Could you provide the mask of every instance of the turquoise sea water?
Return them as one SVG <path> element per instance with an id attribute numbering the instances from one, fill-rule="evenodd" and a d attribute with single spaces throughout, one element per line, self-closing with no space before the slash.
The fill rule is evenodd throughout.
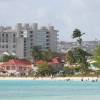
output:
<path id="1" fill-rule="evenodd" d="M 100 82 L 88 82 L 72 81 L 68 81 L 70 82 L 64 81 L 60 81 L 52 80 L 48 81 L 32 80 L 28 81 L 30 80 L 1 80 L 0 83 L 0 100 L 100 100 Z"/>

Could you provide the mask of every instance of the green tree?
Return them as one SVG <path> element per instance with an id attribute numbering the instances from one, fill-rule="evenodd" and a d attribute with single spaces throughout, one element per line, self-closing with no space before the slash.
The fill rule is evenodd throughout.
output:
<path id="1" fill-rule="evenodd" d="M 34 46 L 32 50 L 32 54 L 34 62 L 35 62 L 35 61 L 40 59 L 42 55 L 41 54 L 41 46 Z"/>
<path id="2" fill-rule="evenodd" d="M 90 55 L 91 57 L 91 55 L 82 49 L 82 40 L 83 42 L 82 37 L 85 33 L 82 33 L 79 29 L 75 29 L 73 32 L 72 37 L 74 39 L 76 39 L 79 45 L 79 47 L 75 48 L 74 48 L 73 52 L 72 52 L 75 59 L 75 63 L 79 64 L 81 69 L 82 73 L 86 73 L 85 74 L 88 72 L 88 68 L 89 64 L 87 61 L 87 59 Z"/>
<path id="3" fill-rule="evenodd" d="M 3 55 L 0 60 L 2 62 L 6 62 L 12 59 L 19 59 L 15 56 L 9 55 Z"/>
<path id="4" fill-rule="evenodd" d="M 75 48 L 76 55 L 75 56 L 76 63 L 80 65 L 80 71 L 83 73 L 87 74 L 89 70 L 88 68 L 90 65 L 87 61 L 88 57 L 91 56 L 93 56 L 82 49 L 80 48 Z"/>
<path id="5" fill-rule="evenodd" d="M 42 58 L 43 60 L 48 61 L 52 59 L 54 55 L 52 51 L 49 49 L 47 50 L 42 52 Z"/>
<path id="6" fill-rule="evenodd" d="M 49 61 L 50 60 L 54 57 L 58 55 L 57 54 L 53 52 L 49 49 L 44 51 L 42 50 L 41 49 L 39 46 L 35 46 L 32 51 L 32 55 L 34 59 L 34 61 L 39 60 Z"/>
<path id="7" fill-rule="evenodd" d="M 39 76 L 49 76 L 52 72 L 51 65 L 50 67 L 46 61 L 45 63 L 38 65 L 38 69 L 37 72 Z"/>
<path id="8" fill-rule="evenodd" d="M 96 63 L 95 63 L 98 68 L 100 68 L 100 46 L 97 46 L 95 50 L 94 57 L 95 62 L 96 60 Z"/>
<path id="9" fill-rule="evenodd" d="M 69 50 L 66 55 L 66 63 L 67 61 L 70 65 L 75 63 L 75 59 L 73 55 L 73 52 L 70 50 Z"/>
<path id="10" fill-rule="evenodd" d="M 74 48 L 74 57 L 76 58 L 76 62 L 79 63 L 83 62 L 87 62 L 87 58 L 90 56 L 93 56 L 82 49 L 80 48 Z"/>
<path id="11" fill-rule="evenodd" d="M 73 32 L 72 37 L 73 39 L 77 39 L 77 41 L 81 47 L 82 43 L 82 36 L 86 33 L 82 33 L 79 29 L 75 29 Z"/>
<path id="12" fill-rule="evenodd" d="M 63 70 L 63 74 L 64 76 L 69 75 L 73 75 L 74 73 L 75 68 L 70 67 L 66 66 L 68 67 L 64 66 Z"/>

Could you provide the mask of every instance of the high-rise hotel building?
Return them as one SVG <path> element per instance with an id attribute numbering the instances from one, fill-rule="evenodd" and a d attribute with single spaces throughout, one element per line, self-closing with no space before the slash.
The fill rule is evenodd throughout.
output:
<path id="1" fill-rule="evenodd" d="M 31 24 L 33 25 L 26 24 L 22 25 L 21 23 L 18 23 L 14 29 L 11 27 L 6 27 L 0 26 L 0 54 L 4 53 L 2 52 L 7 52 L 11 54 L 14 54 L 20 58 L 30 58 L 32 54 L 32 48 L 35 46 L 40 46 L 42 50 L 45 50 L 50 49 L 54 52 L 57 52 L 57 38 L 58 40 L 57 33 L 58 31 L 54 29 L 54 27 L 53 26 L 45 27 L 38 28 L 38 24 L 37 23 Z"/>

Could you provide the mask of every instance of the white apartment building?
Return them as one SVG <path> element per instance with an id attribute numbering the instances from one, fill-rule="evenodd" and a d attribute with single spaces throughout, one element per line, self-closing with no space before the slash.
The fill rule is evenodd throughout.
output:
<path id="1" fill-rule="evenodd" d="M 27 24 L 23 24 L 23 25 L 20 23 L 18 23 L 14 29 L 11 27 L 5 27 L 1 26 L 0 29 L 0 54 L 4 53 L 2 52 L 7 52 L 11 54 L 15 54 L 20 58 L 31 58 L 32 52 L 32 48 L 35 46 L 40 46 L 42 50 L 45 50 L 50 49 L 54 52 L 57 52 L 57 33 L 58 31 L 54 29 L 54 27 L 53 26 L 45 27 L 38 28 L 38 24 L 36 23 L 35 23 L 31 25 Z"/>

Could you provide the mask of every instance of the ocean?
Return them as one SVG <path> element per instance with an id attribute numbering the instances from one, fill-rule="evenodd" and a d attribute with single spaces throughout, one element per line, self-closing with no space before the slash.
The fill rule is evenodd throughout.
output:
<path id="1" fill-rule="evenodd" d="M 72 81 L 56 80 L 47 80 L 49 81 L 45 80 L 0 80 L 0 100 L 99 100 L 100 98 L 100 81 L 96 82 L 86 81 L 83 82 L 79 81 Z"/>

